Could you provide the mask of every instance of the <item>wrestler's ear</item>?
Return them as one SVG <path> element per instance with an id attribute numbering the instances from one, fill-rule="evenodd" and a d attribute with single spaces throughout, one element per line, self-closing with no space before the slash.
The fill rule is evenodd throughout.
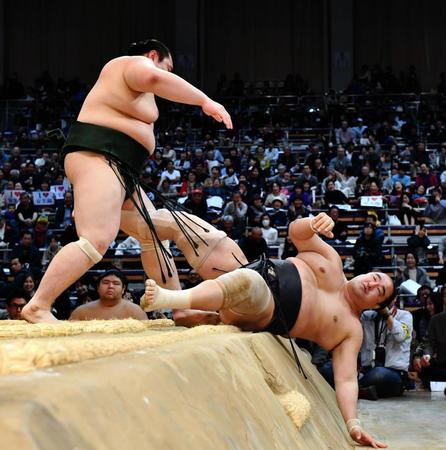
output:
<path id="1" fill-rule="evenodd" d="M 159 53 L 155 50 L 150 50 L 147 54 L 148 58 L 152 59 L 154 63 L 158 63 L 159 61 Z"/>

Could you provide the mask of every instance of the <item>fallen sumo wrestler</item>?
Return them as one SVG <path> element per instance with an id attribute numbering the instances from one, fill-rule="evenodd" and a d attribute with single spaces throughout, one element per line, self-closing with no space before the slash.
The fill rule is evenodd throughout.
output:
<path id="1" fill-rule="evenodd" d="M 62 152 L 65 171 L 74 191 L 74 211 L 79 240 L 64 246 L 51 262 L 34 296 L 22 312 L 22 317 L 31 322 L 46 322 L 56 320 L 49 310 L 55 299 L 90 268 L 100 261 L 121 227 L 125 230 L 134 225 L 126 223 L 126 214 L 121 218 L 121 210 L 137 212 L 139 221 L 144 223 L 153 241 L 157 242 L 155 253 L 158 266 L 167 268 L 168 276 L 172 275 L 174 265 L 171 256 L 158 237 L 149 213 L 154 208 L 139 182 L 139 176 L 149 156 L 155 149 L 153 125 L 158 116 L 154 95 L 169 100 L 202 107 L 202 111 L 227 127 L 232 128 L 231 118 L 223 106 L 213 101 L 202 92 L 181 78 L 171 73 L 173 66 L 171 53 L 165 45 L 154 39 L 131 44 L 128 55 L 116 58 L 104 65 L 97 81 L 85 99 L 76 122 L 72 125 Z M 170 202 L 163 202 L 194 252 L 198 246 L 199 235 L 191 230 L 191 221 L 173 208 Z M 142 264 L 146 267 L 154 261 L 145 262 L 142 254 Z M 162 278 L 166 277 L 162 268 Z"/>
<path id="2" fill-rule="evenodd" d="M 315 217 L 295 220 L 289 227 L 289 236 L 299 252 L 298 256 L 284 261 L 262 261 L 225 273 L 217 278 L 204 281 L 196 287 L 182 291 L 164 289 L 153 280 L 147 280 L 145 293 L 141 299 L 141 306 L 147 311 L 164 308 L 218 311 L 223 322 L 238 326 L 244 330 L 263 331 L 307 339 L 332 352 L 337 401 L 350 435 L 357 443 L 385 449 L 386 444 L 377 441 L 363 430 L 357 416 L 358 385 L 357 380 L 357 356 L 362 342 L 363 334 L 359 318 L 362 310 L 384 308 L 393 301 L 394 289 L 392 279 L 383 273 L 375 272 L 358 276 L 348 281 L 345 277 L 340 257 L 334 249 L 319 238 L 318 233 L 331 238 L 334 223 L 328 215 L 321 213 Z M 229 256 L 224 252 L 219 252 L 214 261 L 218 264 L 218 258 L 223 263 Z"/>

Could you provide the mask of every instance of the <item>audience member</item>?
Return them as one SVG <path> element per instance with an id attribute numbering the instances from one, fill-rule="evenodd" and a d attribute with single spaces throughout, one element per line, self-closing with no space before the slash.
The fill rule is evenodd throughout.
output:
<path id="1" fill-rule="evenodd" d="M 364 337 L 360 353 L 361 361 L 361 372 L 363 376 L 359 378 L 359 388 L 365 388 L 373 394 L 374 390 L 379 398 L 398 396 L 402 395 L 405 387 L 410 360 L 410 350 L 413 326 L 412 315 L 408 312 L 397 308 L 395 300 L 389 306 L 379 311 L 364 311 L 361 317 L 364 333 Z"/>
<path id="2" fill-rule="evenodd" d="M 423 214 L 427 222 L 431 223 L 440 224 L 446 224 L 446 200 L 442 200 L 442 193 L 440 189 L 434 188 L 432 191 L 432 197 L 428 205 L 425 209 Z"/>
<path id="3" fill-rule="evenodd" d="M 207 216 L 207 205 L 206 200 L 204 197 L 202 189 L 196 188 L 191 191 L 191 193 L 189 197 L 184 204 L 184 207 L 188 210 L 193 214 L 205 220 Z"/>
<path id="4" fill-rule="evenodd" d="M 224 217 L 228 215 L 233 217 L 234 221 L 234 225 L 244 231 L 246 224 L 248 209 L 248 205 L 242 201 L 241 192 L 237 191 L 232 194 L 232 201 L 228 202 L 224 209 L 223 213 Z"/>
<path id="5" fill-rule="evenodd" d="M 22 193 L 20 197 L 20 201 L 15 211 L 16 215 L 16 219 L 18 223 L 21 230 L 29 230 L 33 228 L 36 222 L 38 215 L 36 209 L 31 200 L 30 195 L 26 193 Z"/>
<path id="6" fill-rule="evenodd" d="M 3 313 L 0 318 L 8 320 L 21 320 L 21 312 L 24 307 L 29 301 L 29 296 L 24 290 L 17 287 L 13 287 L 10 291 L 7 296 L 6 301 L 6 314 Z"/>
<path id="7" fill-rule="evenodd" d="M 249 262 L 259 259 L 262 255 L 269 255 L 267 243 L 263 237 L 262 229 L 258 227 L 254 227 L 250 232 L 248 236 L 242 237 L 239 241 L 239 245 L 246 257 Z"/>
<path id="8" fill-rule="evenodd" d="M 276 245 L 278 241 L 278 230 L 275 228 L 271 226 L 271 222 L 270 218 L 268 214 L 263 214 L 261 217 L 262 232 L 262 236 L 265 240 L 268 246 L 272 245 Z"/>
<path id="9" fill-rule="evenodd" d="M 381 243 L 375 235 L 375 228 L 373 224 L 369 223 L 365 223 L 362 235 L 356 240 L 353 251 L 354 265 L 354 276 L 370 272 L 374 267 L 379 265 L 381 258 Z"/>
<path id="10" fill-rule="evenodd" d="M 427 252 L 431 244 L 431 242 L 428 236 L 427 229 L 425 225 L 420 225 L 416 227 L 414 234 L 407 239 L 407 243 L 408 249 L 411 253 L 417 256 L 420 265 L 424 265 L 428 263 Z"/>

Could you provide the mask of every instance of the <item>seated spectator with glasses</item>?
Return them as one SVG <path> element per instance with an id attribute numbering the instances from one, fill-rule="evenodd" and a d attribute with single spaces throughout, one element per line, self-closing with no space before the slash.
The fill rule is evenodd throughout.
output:
<path id="1" fill-rule="evenodd" d="M 29 300 L 29 296 L 23 289 L 14 287 L 10 291 L 7 295 L 6 302 L 6 312 L 1 315 L 0 319 L 5 320 L 21 320 L 21 312 L 23 307 L 27 304 Z"/>

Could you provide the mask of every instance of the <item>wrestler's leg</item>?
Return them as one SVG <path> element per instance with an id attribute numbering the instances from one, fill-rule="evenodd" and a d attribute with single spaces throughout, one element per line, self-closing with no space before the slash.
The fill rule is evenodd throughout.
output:
<path id="1" fill-rule="evenodd" d="M 206 222 L 194 215 L 185 213 L 181 215 L 185 227 L 191 237 L 197 244 L 198 248 L 194 250 L 170 212 L 164 209 L 150 211 L 150 215 L 159 236 L 161 240 L 173 240 L 180 249 L 189 263 L 198 273 L 202 279 L 214 279 L 223 273 L 231 271 L 247 263 L 246 257 L 235 242 Z M 155 244 L 152 239 L 147 225 L 143 223 L 136 210 L 123 211 L 120 228 L 140 241 L 143 249 L 152 250 L 152 260 L 156 255 L 154 249 Z M 151 277 L 159 284 L 160 277 Z M 187 226 L 191 227 L 197 234 L 193 233 Z M 209 246 L 214 246 L 210 252 Z"/>
<path id="2" fill-rule="evenodd" d="M 22 312 L 22 317 L 31 322 L 37 322 L 55 320 L 50 311 L 51 305 L 58 296 L 88 270 L 106 251 L 119 230 L 120 211 L 124 196 L 124 191 L 114 172 L 103 157 L 89 152 L 75 152 L 67 155 L 65 161 L 66 174 L 73 186 L 74 192 L 74 208 L 77 231 L 82 240 L 68 244 L 61 249 L 51 262 L 34 296 Z"/>
<path id="3" fill-rule="evenodd" d="M 207 280 L 193 288 L 181 291 L 170 291 L 157 286 L 153 280 L 147 280 L 145 293 L 141 300 L 141 306 L 147 311 L 163 308 L 187 308 L 215 311 L 219 309 L 223 322 L 234 324 L 247 329 L 260 329 L 266 326 L 272 318 L 274 307 L 274 303 L 271 292 L 262 277 L 255 271 L 248 269 L 238 269 L 213 280 Z"/>
<path id="4" fill-rule="evenodd" d="M 141 244 L 141 261 L 145 272 L 148 277 L 153 279 L 160 285 L 168 289 L 176 290 L 181 288 L 177 271 L 173 258 L 169 260 L 170 263 L 168 268 L 159 248 L 157 243 L 152 240 L 149 228 L 142 217 L 137 210 L 131 199 L 127 199 L 122 206 L 120 228 L 126 233 L 138 240 Z M 151 216 L 156 213 L 155 207 L 145 193 L 141 189 L 141 196 L 147 209 Z M 161 226 L 158 230 L 157 224 L 153 223 L 157 229 L 157 234 L 166 246 L 169 239 Z M 165 275 L 165 283 L 162 278 L 161 269 Z M 134 197 L 137 202 L 139 202 L 138 198 L 135 193 Z M 172 276 L 167 276 L 169 268 Z"/>

